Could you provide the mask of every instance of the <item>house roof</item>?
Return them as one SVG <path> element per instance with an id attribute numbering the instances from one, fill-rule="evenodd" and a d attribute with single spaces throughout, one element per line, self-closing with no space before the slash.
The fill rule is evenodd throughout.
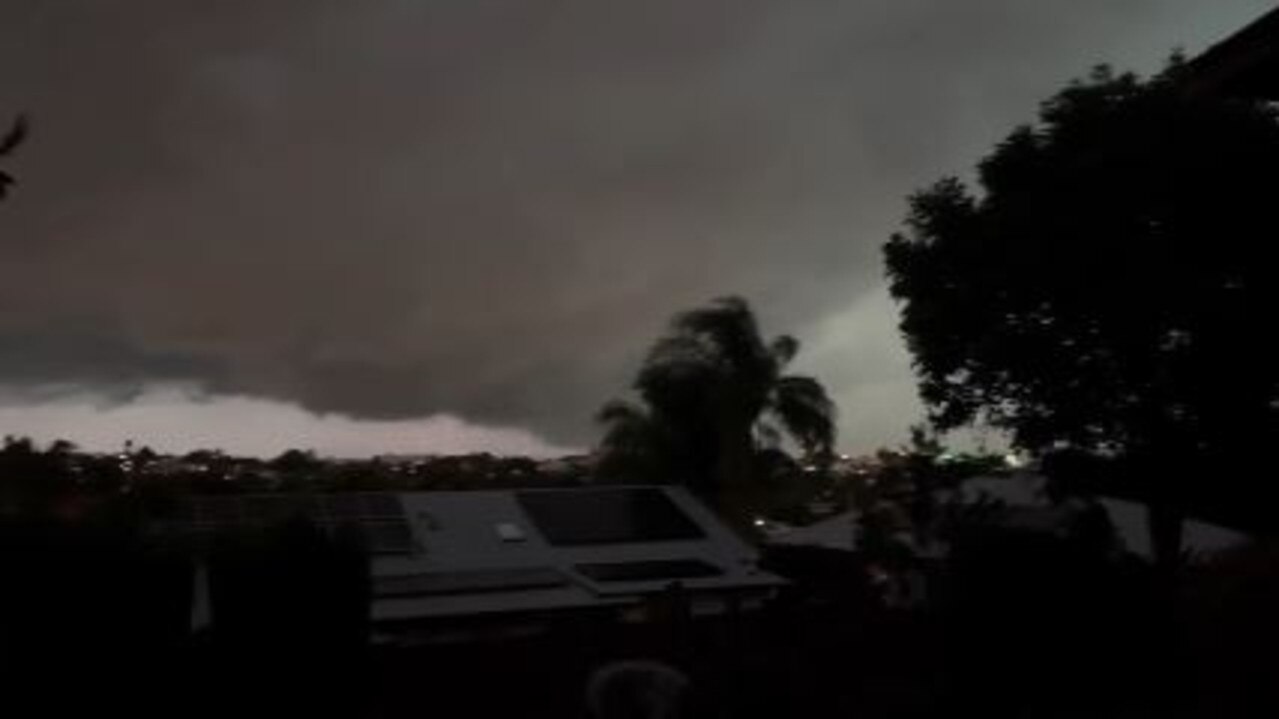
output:
<path id="1" fill-rule="evenodd" d="M 766 592 L 783 581 L 756 567 L 757 552 L 684 489 L 664 486 L 630 486 L 600 488 L 301 495 L 260 495 L 196 499 L 185 520 L 197 531 L 263 523 L 300 510 L 321 528 L 352 527 L 363 533 L 372 554 L 373 620 L 388 622 L 500 614 L 624 607 L 678 583 L 692 595 Z"/>
<path id="2" fill-rule="evenodd" d="M 982 495 L 1005 505 L 1004 523 L 1008 526 L 1039 531 L 1059 531 L 1070 517 L 1071 509 L 1066 506 L 1054 506 L 1048 501 L 1045 490 L 1047 478 L 1029 471 L 1012 475 L 976 477 L 967 481 L 963 488 L 963 498 L 970 503 Z M 1153 558 L 1148 522 L 1148 511 L 1145 504 L 1105 494 L 1105 487 L 1098 487 L 1096 496 L 1112 522 L 1119 539 L 1128 551 L 1148 559 Z M 1183 541 L 1186 550 L 1199 556 L 1208 556 L 1248 541 L 1248 534 L 1189 516 L 1184 522 Z"/>
<path id="3" fill-rule="evenodd" d="M 788 545 L 815 546 L 850 551 L 856 550 L 854 526 L 856 514 L 852 509 L 822 519 L 808 525 L 790 528 L 771 537 L 770 541 L 775 544 Z"/>
<path id="4" fill-rule="evenodd" d="M 426 492 L 399 494 L 417 545 L 411 553 L 380 555 L 374 558 L 375 620 L 627 604 L 661 591 L 676 581 L 691 591 L 733 591 L 769 588 L 781 584 L 779 579 L 755 568 L 756 552 L 684 489 L 669 487 L 616 487 L 596 489 L 549 489 L 518 491 Z M 445 581 L 416 594 L 397 594 L 387 590 L 405 582 Z"/>

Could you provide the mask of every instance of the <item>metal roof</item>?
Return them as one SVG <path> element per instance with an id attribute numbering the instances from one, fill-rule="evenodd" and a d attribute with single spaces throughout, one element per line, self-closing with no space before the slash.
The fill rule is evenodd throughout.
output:
<path id="1" fill-rule="evenodd" d="M 674 487 L 612 487 L 600 489 L 549 489 L 518 491 L 417 492 L 398 495 L 414 535 L 415 551 L 400 555 L 378 555 L 372 560 L 375 588 L 374 619 L 394 619 L 628 604 L 678 583 L 690 592 L 759 591 L 780 585 L 782 580 L 756 568 L 757 552 L 684 489 Z M 556 528 L 541 526 L 529 510 L 529 498 L 561 500 L 560 509 L 599 512 L 601 493 L 627 493 L 649 499 L 660 496 L 699 531 L 671 536 L 658 532 L 656 538 L 611 536 L 601 542 L 556 542 Z M 406 581 L 445 581 L 455 582 L 450 590 L 406 595 L 387 590 Z"/>
<path id="2" fill-rule="evenodd" d="M 383 622 L 626 607 L 678 584 L 691 596 L 738 594 L 764 596 L 784 581 L 756 567 L 757 552 L 684 488 L 664 486 L 627 486 L 598 488 L 338 494 L 259 495 L 196 498 L 189 503 L 179 523 L 197 534 L 260 526 L 302 515 L 324 531 L 358 530 L 369 548 L 373 588 L 372 619 Z"/>

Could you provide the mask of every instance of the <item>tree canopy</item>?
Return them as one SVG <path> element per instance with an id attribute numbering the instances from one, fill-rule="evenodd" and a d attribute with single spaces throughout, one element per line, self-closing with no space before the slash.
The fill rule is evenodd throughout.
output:
<path id="1" fill-rule="evenodd" d="M 615 401 L 604 406 L 597 419 L 607 428 L 602 442 L 606 470 L 645 475 L 649 479 L 681 481 L 708 495 L 749 480 L 758 449 L 778 447 L 787 435 L 810 457 L 829 454 L 835 436 L 835 408 L 821 384 L 812 377 L 785 374 L 785 369 L 800 349 L 798 341 L 786 335 L 765 342 L 750 306 L 741 298 L 729 297 L 677 315 L 649 352 L 633 385 L 641 402 Z"/>
<path id="2" fill-rule="evenodd" d="M 1238 460 L 1269 445 L 1279 434 L 1279 346 L 1269 337 L 1279 304 L 1274 203 L 1279 193 L 1279 112 L 1264 101 L 1206 96 L 1183 91 L 1186 66 L 1176 60 L 1149 80 L 1100 68 L 1043 103 L 1036 123 L 1016 128 L 977 168 L 977 189 L 948 177 L 912 197 L 904 229 L 884 247 L 891 292 L 902 304 L 902 326 L 933 422 L 943 430 L 981 421 L 1008 430 L 1015 445 L 1032 450 L 1064 448 L 1120 459 L 1136 491 L 1177 505 L 1192 486 L 1231 514 L 1260 495 Z"/>
<path id="3" fill-rule="evenodd" d="M 903 305 L 902 327 L 921 379 L 921 393 L 939 427 L 951 428 L 982 419 L 1010 431 L 1016 445 L 1038 450 L 1055 444 L 1121 453 L 1151 448 L 1227 453 L 1275 437 L 1279 392 L 1279 357 L 1268 335 L 1276 314 L 1274 198 L 1279 197 L 1279 122 L 1273 106 L 1243 99 L 1190 97 L 1177 86 L 1182 65 L 1177 63 L 1148 81 L 1100 68 L 1043 104 L 1038 123 L 1017 128 L 978 166 L 979 193 L 955 178 L 946 178 L 912 198 L 904 232 L 894 235 L 885 248 L 891 292 Z"/>

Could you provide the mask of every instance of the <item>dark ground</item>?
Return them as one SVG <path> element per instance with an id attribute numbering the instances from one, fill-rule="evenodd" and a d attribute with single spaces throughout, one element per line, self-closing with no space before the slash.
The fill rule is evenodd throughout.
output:
<path id="1" fill-rule="evenodd" d="M 888 609 L 876 600 L 859 559 L 848 554 L 799 552 L 773 560 L 796 584 L 761 612 L 693 622 L 666 600 L 653 606 L 656 621 L 641 625 L 581 616 L 542 633 L 404 648 L 365 644 L 365 604 L 357 581 L 359 564 L 349 556 L 297 548 L 264 564 L 235 567 L 221 596 L 222 616 L 210 634 L 193 638 L 186 630 L 189 568 L 178 555 L 146 551 L 100 534 L 54 535 L 9 528 L 0 542 L 4 591 L 0 597 L 0 689 L 9 715 L 125 714 L 131 717 L 216 716 L 450 717 L 505 716 L 584 717 L 584 689 L 591 672 L 614 659 L 653 658 L 681 668 L 693 687 L 690 717 L 910 717 L 1275 716 L 1279 678 L 1272 652 L 1279 643 L 1279 553 L 1260 544 L 1167 579 L 1131 558 L 1097 556 L 1068 543 L 1022 532 L 989 532 L 958 543 L 947 563 L 915 568 L 930 576 L 930 601 L 916 610 Z"/>

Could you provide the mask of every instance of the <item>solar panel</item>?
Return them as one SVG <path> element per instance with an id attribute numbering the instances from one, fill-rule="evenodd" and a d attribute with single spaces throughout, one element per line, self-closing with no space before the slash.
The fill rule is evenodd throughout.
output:
<path id="1" fill-rule="evenodd" d="M 299 518 L 311 521 L 321 530 L 331 535 L 349 529 L 363 539 L 370 552 L 379 554 L 408 553 L 413 551 L 413 534 L 399 497 L 391 493 L 335 493 L 331 494 L 261 494 L 234 496 L 212 496 L 194 497 L 182 503 L 175 517 L 178 530 L 194 534 L 206 534 L 217 531 L 272 527 Z"/>
<path id="2" fill-rule="evenodd" d="M 591 580 L 602 583 L 619 582 L 669 580 L 713 577 L 723 575 L 723 570 L 713 564 L 697 559 L 675 559 L 673 560 L 650 560 L 603 563 L 583 563 L 575 565 L 574 569 Z"/>
<path id="3" fill-rule="evenodd" d="M 581 545 L 699 539 L 705 536 L 701 528 L 687 516 L 661 490 L 653 488 L 611 488 L 573 491 L 530 491 L 517 493 L 518 501 L 543 535 L 552 545 Z"/>
<path id="4" fill-rule="evenodd" d="M 569 585 L 567 578 L 556 569 L 544 567 L 429 572 L 420 574 L 383 577 L 375 577 L 374 582 L 374 595 L 381 597 L 434 596 L 557 588 Z"/>

